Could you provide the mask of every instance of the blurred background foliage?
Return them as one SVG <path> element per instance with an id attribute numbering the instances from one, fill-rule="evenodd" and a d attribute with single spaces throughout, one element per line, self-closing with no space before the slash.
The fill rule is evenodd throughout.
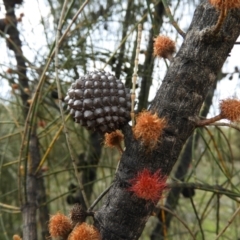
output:
<path id="1" fill-rule="evenodd" d="M 21 90 L 27 93 L 30 106 L 34 92 L 39 91 L 38 98 L 34 103 L 36 108 L 33 120 L 35 124 L 41 159 L 39 166 L 40 176 L 45 182 L 45 200 L 37 207 L 48 206 L 47 215 L 60 211 L 67 214 L 73 203 L 83 203 L 76 176 L 82 182 L 89 202 L 91 203 L 111 184 L 120 155 L 117 150 L 105 148 L 103 136 L 88 132 L 68 117 L 65 104 L 61 102 L 64 110 L 70 142 L 78 169 L 78 175 L 75 174 L 66 140 L 59 108 L 54 59 L 52 58 L 46 73 L 42 75 L 55 45 L 55 37 L 64 0 L 40 0 L 38 1 L 27 1 L 15 6 L 16 15 L 25 14 L 18 23 L 18 28 L 27 69 L 28 88 L 23 89 L 19 81 L 19 75 L 14 54 L 6 45 L 6 40 L 9 36 L 5 29 L 1 29 L 0 48 L 1 46 L 0 79 L 1 89 L 0 102 L 0 239 L 12 239 L 13 234 L 21 234 L 23 225 L 19 200 L 19 193 L 26 182 L 22 181 L 23 185 L 19 186 L 19 179 L 25 179 L 28 153 L 19 158 L 24 135 L 25 117 L 22 110 Z M 139 63 L 139 81 L 137 91 L 136 111 L 146 109 L 151 102 L 167 70 L 168 63 L 153 56 L 153 38 L 160 33 L 169 36 L 176 41 L 177 50 L 183 40 L 177 33 L 168 17 L 161 1 L 111 0 L 97 1 L 93 0 L 88 2 L 85 8 L 75 21 L 60 47 L 58 56 L 59 62 L 58 72 L 63 98 L 71 83 L 82 75 L 96 68 L 114 72 L 127 86 L 131 87 L 136 45 L 137 23 L 143 23 L 143 30 Z M 156 210 L 157 215 L 150 218 L 141 239 L 192 239 L 191 232 L 195 239 L 213 239 L 227 225 L 228 221 L 239 206 L 240 139 L 238 130 L 225 127 L 210 127 L 197 130 L 182 154 L 168 183 L 176 182 L 183 187 L 178 193 L 173 193 L 174 201 L 170 203 L 167 192 Z M 188 28 L 195 8 L 199 1 L 179 0 L 170 0 L 168 4 L 175 20 L 185 32 Z M 65 31 L 83 2 L 79 0 L 67 1 L 61 34 Z M 238 215 L 223 234 L 220 239 L 240 239 L 240 219 Z M 220 73 L 219 81 L 224 78 L 233 76 L 238 79 L 238 62 L 225 68 L 225 72 Z M 215 86 L 210 93 L 203 116 L 207 116 L 209 109 L 215 109 L 217 105 L 211 104 Z M 41 219 L 38 212 L 37 218 L 39 239 L 43 231 L 41 221 L 46 225 L 47 219 Z M 168 212 L 161 210 L 161 206 L 168 207 L 173 213 L 167 225 Z M 2 19 L 4 19 L 4 3 L 0 1 Z M 41 87 L 37 88 L 38 81 L 44 77 Z M 175 175 L 179 169 L 181 175 Z M 190 189 L 188 183 L 192 184 Z"/>

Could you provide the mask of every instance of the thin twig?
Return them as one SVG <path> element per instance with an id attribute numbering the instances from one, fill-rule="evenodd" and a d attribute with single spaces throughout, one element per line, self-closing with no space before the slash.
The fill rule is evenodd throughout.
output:
<path id="1" fill-rule="evenodd" d="M 220 196 L 218 193 L 216 196 L 217 200 L 216 198 L 217 201 L 216 202 L 216 236 L 219 232 L 220 218 Z"/>
<path id="2" fill-rule="evenodd" d="M 203 231 L 201 221 L 198 215 L 197 209 L 196 208 L 192 197 L 190 197 L 191 204 L 193 208 L 197 221 L 199 225 L 200 230 L 202 237 L 203 240 L 205 240 L 205 236 Z"/>
<path id="3" fill-rule="evenodd" d="M 188 226 L 189 225 L 176 214 L 174 212 L 167 208 L 162 206 L 158 207 L 161 209 L 162 209 L 167 212 L 171 214 L 179 220 L 184 226 L 188 231 L 192 237 L 193 240 L 194 240 L 196 239 L 194 235 Z"/>
<path id="4" fill-rule="evenodd" d="M 96 200 L 95 198 L 95 200 L 92 204 L 88 209 L 88 212 L 92 211 L 93 209 L 102 198 L 103 198 L 113 185 L 112 183 L 111 185 L 100 194 Z"/>
<path id="5" fill-rule="evenodd" d="M 216 240 L 220 238 L 230 225 L 233 221 L 236 216 L 237 216 L 240 211 L 240 207 L 237 208 L 239 209 L 237 209 L 229 220 L 227 224 L 217 236 L 215 239 Z"/>
<path id="6" fill-rule="evenodd" d="M 69 152 L 72 162 L 76 178 L 78 183 L 83 197 L 84 203 L 84 205 L 88 208 L 89 205 L 87 197 L 82 183 L 80 180 L 80 179 L 75 158 L 73 152 L 70 142 L 70 140 L 66 124 L 65 125 L 65 121 L 62 103 L 62 95 L 59 77 L 58 78 L 58 73 L 59 65 L 58 67 L 59 62 L 58 60 L 59 44 L 59 40 L 61 32 L 64 15 L 66 11 L 67 4 L 69 0 L 65 0 L 64 3 L 61 13 L 58 25 L 56 36 L 55 57 L 55 66 L 56 82 L 57 86 L 58 94 L 59 107 L 62 118 L 62 122 L 65 135 L 68 148 Z M 85 8 L 81 7 L 81 11 Z"/>
<path id="7" fill-rule="evenodd" d="M 186 33 L 181 30 L 177 23 L 174 19 L 172 13 L 171 15 L 171 11 L 166 1 L 167 0 L 162 0 L 162 2 L 164 6 L 166 13 L 169 18 L 171 23 L 178 33 L 184 38 L 185 38 Z"/>
<path id="8" fill-rule="evenodd" d="M 135 123 L 135 118 L 134 109 L 135 99 L 136 95 L 135 94 L 137 78 L 138 78 L 137 71 L 138 73 L 138 67 L 139 57 L 140 47 L 142 31 L 142 25 L 140 24 L 138 24 L 138 28 L 137 43 L 135 59 L 134 68 L 132 79 L 132 84 L 131 101 L 131 111 L 132 127 L 134 127 Z"/>
<path id="9" fill-rule="evenodd" d="M 44 68 L 40 77 L 39 82 L 36 88 L 36 92 L 34 94 L 32 98 L 32 104 L 30 105 L 28 113 L 25 122 L 23 137 L 20 149 L 19 158 L 18 156 L 19 167 L 22 160 L 22 156 L 24 151 L 24 147 L 28 141 L 27 142 L 27 137 L 30 136 L 31 127 L 30 124 L 31 120 L 34 116 L 37 110 L 37 107 L 35 107 L 35 103 L 37 102 L 42 86 L 46 78 L 46 73 L 50 65 L 55 54 L 55 48 L 54 46 L 51 50 L 50 57 L 49 55 L 48 60 Z M 76 20 L 78 16 L 82 11 L 89 1 L 90 0 L 86 0 L 76 13 L 62 36 L 59 41 L 58 45 L 60 46 L 63 41 L 67 35 L 71 28 L 71 27 Z M 21 190 L 21 178 L 19 174 L 19 184 Z M 20 203 L 21 201 L 21 194 L 19 194 L 20 196 Z"/>
<path id="10" fill-rule="evenodd" d="M 163 232 L 164 240 L 167 240 L 167 231 L 166 218 L 166 214 L 164 210 L 162 209 L 161 208 L 160 212 L 163 225 Z M 163 207 L 164 205 L 163 199 L 162 198 L 161 201 Z"/>
<path id="11" fill-rule="evenodd" d="M 231 123 L 217 122 L 219 123 L 213 123 L 208 125 L 211 126 L 217 126 L 217 127 L 221 126 L 225 126 L 235 129 L 235 130 L 240 131 L 240 127 L 239 127 L 236 125 Z"/>
<path id="12" fill-rule="evenodd" d="M 176 182 L 175 182 L 168 184 L 168 188 L 192 188 L 196 189 L 210 192 L 218 194 L 222 194 L 232 199 L 233 199 L 239 203 L 240 202 L 238 199 L 240 196 L 240 194 L 238 193 L 232 192 L 228 190 L 227 189 L 222 187 L 222 185 L 212 185 L 196 183 L 177 182 Z"/>
<path id="13" fill-rule="evenodd" d="M 200 127 L 212 124 L 212 123 L 216 123 L 215 122 L 220 120 L 224 118 L 221 116 L 221 114 L 218 115 L 208 119 L 202 119 L 197 121 L 196 124 L 197 127 Z"/>

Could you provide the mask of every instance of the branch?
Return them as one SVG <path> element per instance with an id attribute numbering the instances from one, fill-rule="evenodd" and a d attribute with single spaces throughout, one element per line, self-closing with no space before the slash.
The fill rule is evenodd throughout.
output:
<path id="1" fill-rule="evenodd" d="M 130 186 L 130 180 L 134 178 L 139 171 L 146 168 L 153 172 L 159 169 L 163 175 L 169 175 L 176 161 L 185 142 L 195 129 L 195 124 L 188 118 L 198 115 L 203 102 L 209 89 L 213 84 L 216 79 L 217 75 L 226 59 L 240 33 L 240 10 L 230 11 L 219 34 L 209 41 L 204 36 L 204 30 L 210 29 L 213 21 L 217 19 L 217 11 L 205 0 L 198 7 L 195 12 L 193 19 L 180 50 L 172 61 L 165 78 L 149 110 L 157 113 L 159 117 L 165 117 L 168 121 L 168 126 L 165 130 L 158 144 L 156 149 L 151 152 L 147 151 L 141 144 L 132 137 L 131 130 L 127 125 L 122 129 L 125 135 L 125 141 L 126 149 L 122 156 L 118 171 L 112 187 L 109 192 L 104 204 L 95 215 L 95 225 L 99 230 L 104 240 L 119 240 L 124 239 L 135 240 L 139 238 L 148 219 L 154 208 L 154 203 L 137 198 L 133 193 L 128 190 Z"/>

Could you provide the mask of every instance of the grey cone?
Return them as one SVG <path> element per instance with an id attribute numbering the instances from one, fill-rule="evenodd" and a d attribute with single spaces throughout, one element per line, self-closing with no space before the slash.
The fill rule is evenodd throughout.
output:
<path id="1" fill-rule="evenodd" d="M 90 130 L 94 130 L 99 131 L 104 133 L 113 131 L 120 128 L 123 124 L 127 123 L 130 119 L 131 100 L 130 91 L 128 88 L 125 88 L 124 84 L 113 75 L 107 72 L 103 71 L 96 70 L 86 74 L 86 75 L 81 77 L 73 83 L 67 93 L 65 100 L 67 102 L 70 113 L 74 118 L 76 122 L 80 124 Z"/>

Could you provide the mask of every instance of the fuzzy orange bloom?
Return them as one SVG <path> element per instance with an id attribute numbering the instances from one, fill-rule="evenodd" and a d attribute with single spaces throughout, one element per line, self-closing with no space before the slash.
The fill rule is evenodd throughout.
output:
<path id="1" fill-rule="evenodd" d="M 32 99 L 28 99 L 27 102 L 30 106 L 31 105 L 33 101 Z"/>
<path id="2" fill-rule="evenodd" d="M 222 117 L 234 122 L 235 121 L 239 121 L 240 119 L 240 101 L 236 99 L 226 99 L 221 101 L 220 106 L 221 113 L 220 113 Z"/>
<path id="3" fill-rule="evenodd" d="M 237 8 L 239 8 L 240 6 L 240 0 L 209 0 L 210 4 L 214 6 L 215 8 L 220 9 L 222 8 L 222 4 L 224 4 L 226 9 Z"/>
<path id="4" fill-rule="evenodd" d="M 167 122 L 165 118 L 159 118 L 156 113 L 154 114 L 151 113 L 147 111 L 142 111 L 144 112 L 139 113 L 136 119 L 136 124 L 133 129 L 133 133 L 136 139 L 140 140 L 144 145 L 151 149 L 153 149 L 156 145 L 160 136 L 161 136 L 162 132 L 163 129 L 167 126 Z"/>
<path id="5" fill-rule="evenodd" d="M 166 36 L 161 35 L 154 39 L 154 56 L 157 56 L 170 59 L 172 58 L 172 54 L 176 51 L 175 44 L 175 42 L 168 37 Z"/>
<path id="6" fill-rule="evenodd" d="M 18 235 L 13 235 L 13 240 L 22 240 L 22 238 Z"/>
<path id="7" fill-rule="evenodd" d="M 106 146 L 111 148 L 116 147 L 118 147 L 121 142 L 122 141 L 124 137 L 121 131 L 120 130 L 116 130 L 116 131 L 110 133 L 106 133 L 105 136 L 105 140 L 104 142 Z"/>
<path id="8" fill-rule="evenodd" d="M 60 213 L 58 213 L 50 217 L 48 228 L 49 227 L 50 236 L 55 238 L 58 237 L 67 238 L 70 233 L 72 230 L 72 228 L 70 220 L 68 217 Z"/>
<path id="9" fill-rule="evenodd" d="M 163 190 L 167 187 L 166 183 L 167 177 L 162 175 L 160 170 L 156 171 L 155 173 L 151 173 L 148 169 L 144 169 L 144 170 L 138 173 L 136 177 L 129 181 L 133 185 L 127 190 L 134 192 L 135 195 L 140 198 L 147 200 L 149 200 L 155 203 L 161 198 Z"/>
<path id="10" fill-rule="evenodd" d="M 101 238 L 100 234 L 97 229 L 93 226 L 87 224 L 87 223 L 83 223 L 81 224 L 76 226 L 73 230 L 68 239 L 69 240 L 100 240 Z"/>

